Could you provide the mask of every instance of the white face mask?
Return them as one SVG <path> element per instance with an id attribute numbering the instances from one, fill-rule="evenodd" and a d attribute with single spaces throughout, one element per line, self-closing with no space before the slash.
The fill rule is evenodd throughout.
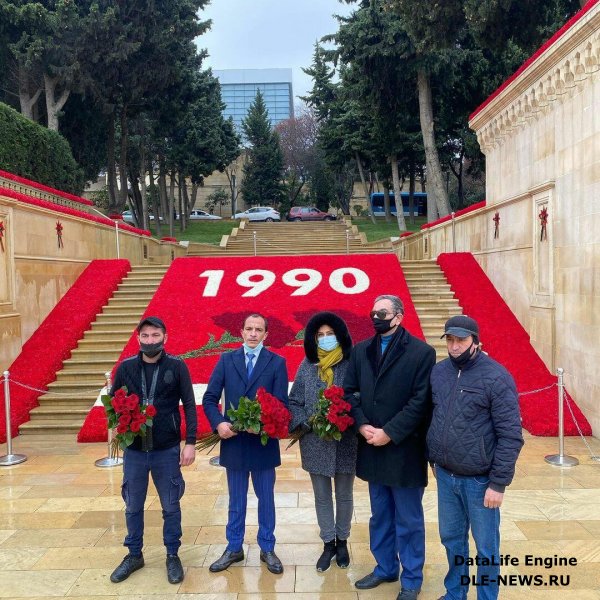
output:
<path id="1" fill-rule="evenodd" d="M 335 335 L 327 335 L 317 339 L 319 348 L 325 351 L 330 351 L 336 348 L 339 344 L 337 339 Z"/>
<path id="2" fill-rule="evenodd" d="M 253 348 L 252 348 L 245 343 L 243 344 L 244 352 L 246 353 L 251 352 L 255 354 L 257 354 L 263 347 L 263 343 L 262 341 Z"/>

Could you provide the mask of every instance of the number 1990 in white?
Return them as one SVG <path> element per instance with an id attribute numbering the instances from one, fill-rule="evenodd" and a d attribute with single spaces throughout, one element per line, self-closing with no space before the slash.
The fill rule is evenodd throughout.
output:
<path id="1" fill-rule="evenodd" d="M 335 291 L 342 294 L 359 294 L 368 289 L 370 282 L 368 275 L 362 270 L 352 267 L 346 267 L 334 270 L 329 277 L 329 285 Z M 322 274 L 317 270 L 305 268 L 298 268 L 285 272 L 281 278 L 284 284 L 295 289 L 290 295 L 295 296 L 302 296 L 307 295 L 315 289 L 321 282 L 323 278 Z M 275 283 L 276 275 L 272 271 L 260 269 L 252 269 L 240 273 L 236 279 L 236 283 L 243 288 L 249 288 L 241 297 L 255 297 L 265 291 Z M 202 295 L 206 297 L 213 297 L 217 296 L 224 274 L 224 270 L 206 270 L 198 276 L 208 278 Z M 351 276 L 355 283 L 346 286 L 344 279 L 345 274 Z"/>

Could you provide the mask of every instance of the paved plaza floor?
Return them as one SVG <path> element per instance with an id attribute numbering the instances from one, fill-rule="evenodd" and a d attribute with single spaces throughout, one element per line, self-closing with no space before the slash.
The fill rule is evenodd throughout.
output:
<path id="1" fill-rule="evenodd" d="M 120 494 L 121 468 L 99 469 L 93 462 L 106 454 L 106 444 L 79 444 L 67 437 L 44 442 L 24 437 L 16 438 L 12 450 L 29 456 L 24 464 L 0 468 L 0 598 L 51 598 L 153 600 L 287 600 L 395 598 L 400 584 L 384 584 L 372 591 L 357 592 L 353 582 L 370 572 L 374 565 L 368 543 L 369 502 L 366 484 L 358 479 L 355 486 L 355 515 L 350 541 L 351 567 L 343 571 L 334 564 L 326 573 L 317 573 L 314 566 L 322 548 L 318 535 L 309 475 L 301 469 L 297 446 L 286 452 L 282 441 L 283 465 L 276 471 L 277 551 L 286 569 L 282 575 L 272 575 L 261 565 L 256 541 L 257 523 L 256 498 L 249 496 L 245 561 L 220 574 L 209 573 L 208 566 L 225 548 L 224 527 L 227 517 L 227 493 L 224 469 L 209 465 L 209 456 L 199 454 L 195 464 L 183 471 L 188 486 L 182 502 L 184 532 L 180 554 L 186 573 L 183 583 L 171 586 L 166 579 L 162 541 L 160 504 L 152 485 L 146 505 L 145 567 L 120 584 L 110 583 L 109 575 L 124 555 L 124 507 Z M 567 470 L 545 464 L 544 455 L 558 451 L 557 438 L 536 438 L 527 435 L 513 484 L 508 489 L 502 511 L 502 552 L 518 558 L 520 565 L 502 568 L 502 574 L 530 575 L 569 575 L 568 587 L 507 586 L 501 589 L 500 598 L 512 599 L 585 600 L 600 599 L 600 463 L 593 461 L 581 439 L 566 438 L 566 453 L 579 457 L 581 465 Z M 424 585 L 419 600 L 433 600 L 442 595 L 446 558 L 438 537 L 435 483 L 433 479 L 424 495 L 427 547 Z M 576 557 L 577 566 L 566 567 L 525 566 L 525 556 L 542 557 Z M 587 438 L 593 452 L 600 455 L 600 440 Z M 477 597 L 473 589 L 468 600 Z"/>

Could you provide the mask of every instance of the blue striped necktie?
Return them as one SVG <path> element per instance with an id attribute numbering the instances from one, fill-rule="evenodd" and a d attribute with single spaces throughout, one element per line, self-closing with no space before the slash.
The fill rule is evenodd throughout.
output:
<path id="1" fill-rule="evenodd" d="M 247 365 L 247 374 L 248 380 L 250 379 L 253 369 L 253 361 L 255 357 L 256 356 L 252 353 L 250 352 L 246 354 L 248 360 Z"/>

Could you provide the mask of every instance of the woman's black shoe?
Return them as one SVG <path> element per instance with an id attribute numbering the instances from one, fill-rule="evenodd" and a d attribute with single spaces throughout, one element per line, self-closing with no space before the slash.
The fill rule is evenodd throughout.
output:
<path id="1" fill-rule="evenodd" d="M 336 554 L 336 544 L 334 539 L 332 541 L 324 543 L 324 547 L 323 552 L 317 562 L 316 567 L 316 571 L 323 572 L 329 569 L 331 562 L 333 558 Z"/>
<path id="2" fill-rule="evenodd" d="M 339 568 L 348 568 L 350 563 L 350 559 L 348 550 L 347 545 L 347 540 L 336 539 L 336 562 Z"/>

